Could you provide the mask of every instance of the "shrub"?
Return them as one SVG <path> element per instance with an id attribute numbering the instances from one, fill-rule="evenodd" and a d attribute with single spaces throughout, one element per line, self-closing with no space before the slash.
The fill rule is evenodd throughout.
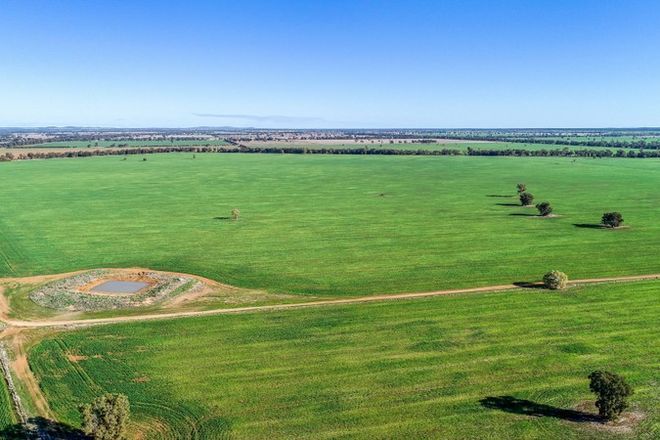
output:
<path id="1" fill-rule="evenodd" d="M 240 215 L 240 210 L 237 208 L 233 208 L 231 211 L 231 219 L 235 221 L 239 219 Z"/>
<path id="2" fill-rule="evenodd" d="M 557 290 L 565 288 L 567 284 L 568 278 L 566 274 L 557 270 L 553 270 L 545 274 L 543 278 L 543 282 L 546 288 L 553 290 Z"/>
<path id="3" fill-rule="evenodd" d="M 632 388 L 626 382 L 624 378 L 616 374 L 605 371 L 594 371 L 588 377 L 590 380 L 590 390 L 595 393 L 597 397 L 596 404 L 600 416 L 608 420 L 615 420 L 628 406 L 627 398 L 633 393 Z"/>
<path id="4" fill-rule="evenodd" d="M 534 199 L 534 196 L 530 193 L 526 192 L 522 192 L 519 196 L 520 201 L 522 206 L 528 206 L 532 204 Z"/>
<path id="5" fill-rule="evenodd" d="M 517 187 L 517 191 L 519 194 L 522 193 L 526 191 L 526 184 L 522 183 L 519 183 L 515 186 Z"/>
<path id="6" fill-rule="evenodd" d="M 601 222 L 604 225 L 611 228 L 619 227 L 624 221 L 623 217 L 622 217 L 621 213 L 617 212 L 608 212 L 603 214 Z"/>
<path id="7" fill-rule="evenodd" d="M 536 207 L 539 212 L 539 215 L 543 216 L 547 216 L 551 214 L 553 210 L 549 202 L 542 202 L 538 204 L 537 203 Z"/>
<path id="8" fill-rule="evenodd" d="M 82 430 L 88 435 L 97 440 L 117 440 L 124 439 L 125 430 L 130 414 L 130 407 L 128 399 L 125 395 L 108 393 L 97 398 L 90 404 L 83 405 L 79 408 L 82 418 Z"/>

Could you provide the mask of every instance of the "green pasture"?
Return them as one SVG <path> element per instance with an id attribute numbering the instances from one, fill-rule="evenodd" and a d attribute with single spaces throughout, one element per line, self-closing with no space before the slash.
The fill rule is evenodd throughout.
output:
<path id="1" fill-rule="evenodd" d="M 32 348 L 29 361 L 54 412 L 61 422 L 79 426 L 77 405 L 105 392 L 124 392 L 131 401 L 134 418 L 133 432 L 140 430 L 143 438 L 245 438 L 329 438 L 560 439 L 658 438 L 660 431 L 660 347 L 657 343 L 660 326 L 659 285 L 658 281 L 576 287 L 560 293 L 534 289 L 517 292 L 461 295 L 355 305 L 105 326 L 53 335 Z M 629 434 L 611 433 L 588 421 L 596 413 L 586 376 L 594 369 L 608 369 L 623 375 L 633 385 L 632 410 L 644 418 Z"/>
<path id="2" fill-rule="evenodd" d="M 0 434 L 5 429 L 15 424 L 16 420 L 14 413 L 13 405 L 11 399 L 5 380 L 1 378 L 0 383 Z"/>
<path id="3" fill-rule="evenodd" d="M 484 157 L 432 157 L 199 154 L 164 154 L 140 156 L 8 162 L 0 164 L 0 276 L 21 276 L 64 272 L 89 268 L 137 266 L 192 273 L 243 287 L 264 289 L 271 292 L 325 295 L 358 295 L 372 293 L 418 291 L 536 280 L 549 269 L 564 270 L 571 278 L 660 273 L 657 246 L 660 239 L 660 205 L 656 202 L 660 181 L 659 160 Z M 550 200 L 558 217 L 545 219 L 534 217 L 535 209 L 516 206 L 515 184 L 523 181 L 539 201 Z M 620 210 L 629 228 L 608 231 L 597 227 L 603 211 Z M 241 209 L 238 222 L 227 219 L 233 207 Z"/>

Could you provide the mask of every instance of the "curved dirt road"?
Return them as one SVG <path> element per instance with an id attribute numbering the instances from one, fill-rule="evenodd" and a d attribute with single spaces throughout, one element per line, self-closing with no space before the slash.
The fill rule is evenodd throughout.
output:
<path id="1" fill-rule="evenodd" d="M 170 319 L 214 315 L 232 314 L 263 311 L 271 311 L 309 307 L 340 305 L 419 298 L 455 294 L 494 292 L 522 289 L 529 287 L 539 287 L 542 283 L 537 283 L 526 286 L 511 284 L 497 285 L 472 288 L 432 291 L 428 292 L 373 295 L 353 298 L 313 301 L 302 303 L 281 304 L 271 305 L 241 307 L 226 309 L 219 309 L 200 311 L 178 312 L 155 314 L 74 320 L 45 320 L 33 321 L 9 319 L 5 317 L 2 321 L 10 327 L 21 328 L 43 328 L 99 325 L 137 321 Z M 573 280 L 568 285 L 575 285 L 612 282 L 627 282 L 660 279 L 660 274 L 596 278 Z"/>

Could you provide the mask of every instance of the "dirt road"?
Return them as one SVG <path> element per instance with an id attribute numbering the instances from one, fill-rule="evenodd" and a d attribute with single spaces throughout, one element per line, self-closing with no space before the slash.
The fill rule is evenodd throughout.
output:
<path id="1" fill-rule="evenodd" d="M 341 305 L 420 298 L 456 294 L 462 294 L 507 291 L 532 287 L 540 287 L 541 283 L 522 286 L 518 284 L 509 284 L 470 288 L 434 291 L 428 292 L 373 295 L 353 298 L 313 301 L 301 303 L 240 307 L 227 309 L 219 309 L 199 311 L 178 312 L 105 318 L 73 320 L 45 320 L 33 321 L 9 319 L 5 317 L 4 321 L 9 327 L 22 328 L 37 328 L 72 327 L 109 324 L 136 321 L 157 320 L 216 315 L 232 314 L 265 311 L 273 311 L 311 307 Z M 598 283 L 613 282 L 625 282 L 660 279 L 660 274 L 596 278 L 573 280 L 569 282 L 569 286 Z"/>

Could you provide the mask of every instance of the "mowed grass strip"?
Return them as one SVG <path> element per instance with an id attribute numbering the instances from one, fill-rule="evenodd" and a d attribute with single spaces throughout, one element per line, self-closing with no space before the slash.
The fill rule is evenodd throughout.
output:
<path id="1" fill-rule="evenodd" d="M 608 369 L 623 375 L 636 388 L 631 405 L 646 417 L 629 437 L 652 439 L 659 432 L 660 314 L 658 281 L 576 287 L 560 294 L 540 290 L 444 297 L 266 313 L 211 317 L 102 327 L 65 333 L 41 342 L 30 351 L 30 363 L 54 412 L 65 422 L 79 424 L 76 406 L 106 391 L 126 393 L 133 404 L 135 419 L 148 438 L 165 438 L 165 432 L 178 438 L 317 438 L 360 438 L 525 439 L 572 438 L 600 439 L 624 437 L 549 415 L 553 409 L 570 409 L 592 399 L 586 376 L 594 369 Z M 482 405 L 482 399 L 509 396 L 537 403 L 546 416 L 530 416 Z"/>
<path id="2" fill-rule="evenodd" d="M 399 157 L 197 154 L 173 154 L 123 159 L 116 157 L 0 163 L 0 276 L 54 273 L 101 267 L 140 267 L 193 273 L 235 285 L 275 292 L 327 295 L 351 295 L 424 291 L 535 280 L 551 269 L 563 270 L 572 278 L 658 273 L 657 244 L 660 239 L 660 206 L 657 202 L 660 160 L 608 159 L 437 157 Z M 535 208 L 519 208 L 514 185 L 525 182 L 538 201 L 548 200 L 559 218 L 535 219 Z M 605 211 L 620 210 L 629 228 L 615 231 L 593 228 Z M 233 207 L 241 209 L 240 221 L 227 219 Z"/>

